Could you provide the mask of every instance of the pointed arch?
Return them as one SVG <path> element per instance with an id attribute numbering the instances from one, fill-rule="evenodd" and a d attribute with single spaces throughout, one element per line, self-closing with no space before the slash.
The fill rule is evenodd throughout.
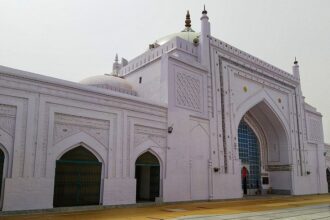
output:
<path id="1" fill-rule="evenodd" d="M 135 154 L 133 156 L 132 161 L 134 161 L 135 162 L 138 157 L 144 153 L 148 151 L 149 151 L 158 158 L 159 162 L 160 162 L 161 166 L 163 165 L 164 151 L 165 150 L 161 149 L 166 147 L 162 147 L 157 143 L 152 140 L 149 139 L 135 147 L 135 151 L 134 149 Z"/>
<path id="2" fill-rule="evenodd" d="M 151 148 L 149 148 L 141 152 L 135 157 L 134 162 L 135 163 L 139 157 L 146 153 L 150 153 L 151 154 L 156 158 L 157 158 L 158 162 L 161 168 L 163 164 L 163 163 L 161 158 L 156 151 Z"/>
<path id="3" fill-rule="evenodd" d="M 157 197 L 160 197 L 161 193 L 161 166 L 160 159 L 151 149 L 141 153 L 135 160 L 135 167 L 136 189 L 136 201 L 156 201 Z"/>
<path id="4" fill-rule="evenodd" d="M 260 103 L 265 103 L 272 111 L 279 121 L 284 129 L 287 136 L 288 138 L 289 130 L 289 125 L 287 121 L 287 119 L 282 111 L 279 107 L 269 95 L 265 90 L 261 90 L 261 91 L 252 96 L 237 106 L 236 110 L 235 119 L 235 125 L 236 131 L 242 118 L 246 113 L 247 112 L 255 106 L 256 106 Z"/>
<path id="5" fill-rule="evenodd" d="M 54 177 L 55 173 L 55 168 L 56 160 L 58 160 L 63 155 L 67 152 L 78 146 L 82 146 L 88 150 L 95 155 L 102 164 L 104 164 L 103 168 L 106 168 L 107 155 L 107 149 L 94 138 L 87 134 L 83 132 L 80 132 L 76 134 L 66 138 L 61 141 L 57 143 L 50 149 L 51 161 L 50 163 L 47 163 L 47 176 L 52 177 Z M 106 173 L 106 170 L 103 170 L 102 173 Z"/>
<path id="6" fill-rule="evenodd" d="M 195 129 L 200 128 L 204 131 L 206 135 L 209 135 L 209 133 L 207 129 L 200 123 L 197 123 L 195 126 L 190 129 L 191 134 Z"/>
<path id="7" fill-rule="evenodd" d="M 64 139 L 56 144 L 54 146 L 54 156 L 57 160 L 59 158 L 68 151 L 78 146 L 79 145 L 81 145 L 93 153 L 99 160 L 99 161 L 104 163 L 106 160 L 107 151 L 102 144 L 101 144 L 93 137 L 92 137 L 84 132 L 80 132 L 76 134 Z"/>

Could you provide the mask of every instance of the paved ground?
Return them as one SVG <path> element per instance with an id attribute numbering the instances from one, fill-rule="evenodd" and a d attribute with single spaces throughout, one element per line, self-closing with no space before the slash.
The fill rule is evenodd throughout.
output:
<path id="1" fill-rule="evenodd" d="M 14 220 L 18 219 L 31 220 L 66 220 L 70 219 L 84 220 L 91 219 L 95 220 L 120 219 L 130 219 L 135 220 L 146 219 L 151 220 L 172 219 L 201 220 L 199 219 L 214 220 L 233 219 L 248 220 L 281 219 L 299 220 L 310 219 L 330 219 L 330 194 L 325 195 L 301 196 L 294 196 L 256 197 L 246 199 L 238 200 L 203 202 L 182 203 L 176 204 L 169 204 L 153 206 L 132 207 L 120 208 L 108 208 L 90 211 L 65 212 L 21 215 L 7 216 L 0 216 L 0 220 Z"/>
<path id="2" fill-rule="evenodd" d="M 293 220 L 297 220 L 326 219 L 330 219 L 330 204 L 325 204 L 327 205 L 307 206 L 298 208 L 282 209 L 270 211 L 258 212 L 251 212 L 238 214 L 222 215 L 204 215 L 198 216 L 180 217 L 176 219 L 180 220 L 237 220 L 276 220 L 274 219 L 281 220 L 286 219 Z"/>

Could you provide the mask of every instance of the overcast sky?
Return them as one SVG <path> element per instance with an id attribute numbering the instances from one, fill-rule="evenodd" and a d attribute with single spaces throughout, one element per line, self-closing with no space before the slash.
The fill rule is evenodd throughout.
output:
<path id="1" fill-rule="evenodd" d="M 186 10 L 190 10 L 192 21 L 192 29 L 200 31 L 200 19 L 203 4 L 206 4 L 211 24 L 211 31 L 213 36 L 256 56 L 284 70 L 291 72 L 294 56 L 298 59 L 300 66 L 302 90 L 307 102 L 316 107 L 323 115 L 324 132 L 326 137 L 326 141 L 330 143 L 330 1 L 326 0 L 196 0 L 169 0 L 163 1 L 149 0 L 123 0 L 117 1 L 101 0 L 0 0 L 0 65 L 6 66 L 77 82 L 86 77 L 111 72 L 113 59 L 116 53 L 130 60 L 145 51 L 150 44 L 160 37 L 183 30 Z"/>

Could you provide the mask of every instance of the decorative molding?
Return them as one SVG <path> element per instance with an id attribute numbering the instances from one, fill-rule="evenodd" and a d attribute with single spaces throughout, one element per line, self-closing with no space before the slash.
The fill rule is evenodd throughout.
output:
<path id="1" fill-rule="evenodd" d="M 166 139 L 167 135 L 167 131 L 165 129 L 161 129 L 144 126 L 139 125 L 135 125 L 134 128 L 134 145 L 135 147 L 148 140 L 152 140 L 154 142 L 160 147 L 166 147 L 167 145 Z"/>
<path id="2" fill-rule="evenodd" d="M 266 167 L 266 171 L 290 171 L 292 170 L 292 165 L 288 164 L 284 165 L 267 165 Z"/>
<path id="3" fill-rule="evenodd" d="M 176 102 L 177 106 L 182 107 L 183 107 L 194 110 L 200 112 L 202 111 L 202 98 L 201 93 L 203 92 L 202 89 L 201 81 L 187 74 L 182 73 L 177 71 L 176 76 L 175 82 L 176 88 Z"/>
<path id="4" fill-rule="evenodd" d="M 13 137 L 14 137 L 15 130 L 15 126 L 16 116 L 17 110 L 15 106 L 0 104 L 0 128 L 1 128 L 8 134 Z"/>
<path id="5" fill-rule="evenodd" d="M 307 123 L 308 128 L 307 131 L 307 136 L 309 141 L 318 142 L 322 142 L 323 140 L 322 123 L 320 119 L 314 117 L 310 117 L 309 115 Z"/>
<path id="6" fill-rule="evenodd" d="M 218 39 L 211 37 L 211 45 L 222 50 L 224 52 L 223 56 L 227 59 L 232 61 L 243 66 L 253 70 L 273 79 L 277 80 L 278 82 L 287 83 L 291 85 L 295 85 L 299 83 L 300 80 L 291 74 L 276 67 L 256 57 L 241 50 Z"/>
<path id="7" fill-rule="evenodd" d="M 109 136 L 110 122 L 106 120 L 103 120 L 78 116 L 68 115 L 67 114 L 55 113 L 54 124 L 54 143 L 57 143 L 62 140 L 68 137 L 80 132 L 84 132 L 95 138 L 98 141 L 106 148 L 109 146 Z"/>

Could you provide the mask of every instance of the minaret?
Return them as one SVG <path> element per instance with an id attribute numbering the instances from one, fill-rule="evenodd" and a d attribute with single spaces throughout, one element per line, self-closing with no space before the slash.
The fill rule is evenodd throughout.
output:
<path id="1" fill-rule="evenodd" d="M 296 59 L 296 57 L 294 63 L 294 64 L 292 68 L 293 70 L 293 76 L 298 79 L 300 79 L 299 67 L 298 62 Z"/>
<path id="2" fill-rule="evenodd" d="M 117 61 L 119 61 L 118 58 L 118 54 L 116 54 L 114 63 L 113 64 L 113 70 L 111 75 L 114 76 L 118 76 L 119 71 L 121 67 L 121 64 Z"/>
<path id="3" fill-rule="evenodd" d="M 209 58 L 210 60 L 209 48 L 210 44 L 209 39 L 211 33 L 210 31 L 210 27 L 209 18 L 207 15 L 207 11 L 205 10 L 205 6 L 204 4 L 204 9 L 202 12 L 202 17 L 200 18 L 201 22 L 201 26 L 200 43 L 200 58 L 201 64 L 208 68 L 209 70 Z"/>

